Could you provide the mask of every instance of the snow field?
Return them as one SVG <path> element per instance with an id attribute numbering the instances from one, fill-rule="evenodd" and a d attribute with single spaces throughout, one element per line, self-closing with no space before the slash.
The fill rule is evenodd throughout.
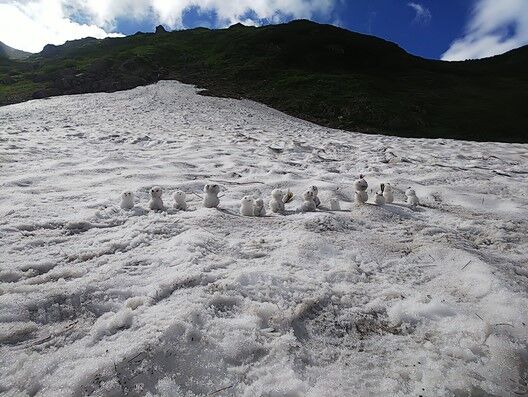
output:
<path id="1" fill-rule="evenodd" d="M 134 395 L 179 396 L 265 396 L 422 395 L 426 396 L 521 395 L 528 393 L 527 339 L 528 157 L 527 145 L 408 139 L 329 130 L 288 116 L 252 102 L 199 96 L 194 88 L 172 81 L 124 92 L 60 97 L 0 108 L 0 393 L 7 396 Z M 342 211 L 250 217 L 238 216 L 240 198 L 248 194 L 263 197 L 266 203 L 273 188 L 290 189 L 297 195 L 287 209 L 300 207 L 301 193 L 315 183 L 324 207 L 332 196 L 340 198 Z M 366 175 L 370 203 L 380 183 L 390 182 L 395 190 L 395 204 L 354 206 L 352 183 L 360 172 Z M 209 180 L 222 186 L 221 210 L 201 208 L 197 194 Z M 148 190 L 157 184 L 164 189 L 165 212 L 147 211 Z M 122 190 L 132 190 L 139 201 L 133 211 L 119 209 L 119 196 Z M 172 193 L 178 189 L 187 192 L 190 211 L 172 210 Z M 413 186 L 424 205 L 414 210 L 402 204 L 406 188 Z"/>

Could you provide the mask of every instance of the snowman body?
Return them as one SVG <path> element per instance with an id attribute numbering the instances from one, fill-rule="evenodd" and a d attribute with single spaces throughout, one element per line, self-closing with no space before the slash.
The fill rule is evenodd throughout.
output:
<path id="1" fill-rule="evenodd" d="M 261 217 L 266 216 L 266 210 L 264 205 L 264 201 L 260 198 L 259 198 L 254 201 L 253 214 L 255 216 Z"/>
<path id="2" fill-rule="evenodd" d="M 240 205 L 240 214 L 243 216 L 253 216 L 254 214 L 254 209 L 253 200 L 252 198 L 248 196 L 244 196 L 241 200 Z"/>
<path id="3" fill-rule="evenodd" d="M 186 211 L 188 208 L 186 201 L 186 194 L 182 191 L 177 190 L 173 195 L 174 203 L 174 208 L 178 210 L 181 210 Z"/>
<path id="4" fill-rule="evenodd" d="M 419 205 L 419 200 L 417 196 L 416 197 L 416 193 L 413 189 L 409 188 L 405 193 L 405 194 L 407 197 L 407 204 L 412 205 L 410 206 L 415 206 Z"/>
<path id="5" fill-rule="evenodd" d="M 315 204 L 313 191 L 309 190 L 303 194 L 303 200 L 304 200 L 301 206 L 301 211 L 304 212 L 311 212 L 316 211 L 316 204 Z"/>
<path id="6" fill-rule="evenodd" d="M 205 195 L 203 199 L 203 206 L 206 208 L 217 208 L 220 202 L 218 195 L 220 191 L 220 187 L 218 185 L 214 184 L 206 184 L 204 187 L 204 191 Z"/>
<path id="7" fill-rule="evenodd" d="M 121 198 L 120 207 L 127 210 L 132 209 L 134 206 L 134 196 L 132 192 L 130 191 L 125 191 L 121 194 Z"/>
<path id="8" fill-rule="evenodd" d="M 383 192 L 383 195 L 387 204 L 393 203 L 394 199 L 394 195 L 393 190 L 391 185 L 387 183 L 386 185 L 385 183 L 385 188 Z"/>
<path id="9" fill-rule="evenodd" d="M 160 211 L 164 210 L 164 205 L 162 199 L 162 189 L 158 186 L 154 186 L 156 187 L 151 188 L 150 193 L 149 209 L 156 211 Z"/>
<path id="10" fill-rule="evenodd" d="M 284 194 L 283 194 L 282 190 L 278 189 L 276 189 L 272 191 L 271 195 L 271 199 L 269 203 L 269 205 L 271 212 L 276 213 L 284 213 L 285 209 L 285 205 L 283 201 Z"/>
<path id="11" fill-rule="evenodd" d="M 355 202 L 359 204 L 363 204 L 367 202 L 368 198 L 367 190 L 368 186 L 368 184 L 361 174 L 359 179 L 354 182 L 355 194 Z"/>
<path id="12" fill-rule="evenodd" d="M 331 198 L 330 201 L 330 209 L 333 211 L 339 211 L 341 210 L 340 205 L 340 203 L 338 199 L 336 198 Z"/>
<path id="13" fill-rule="evenodd" d="M 380 192 L 377 192 L 375 196 L 375 197 L 374 201 L 376 205 L 384 205 L 386 202 L 384 195 Z"/>

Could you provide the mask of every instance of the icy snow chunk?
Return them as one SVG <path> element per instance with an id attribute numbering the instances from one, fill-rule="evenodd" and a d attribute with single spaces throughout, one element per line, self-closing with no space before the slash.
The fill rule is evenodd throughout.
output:
<path id="1" fill-rule="evenodd" d="M 267 350 L 263 345 L 256 340 L 252 330 L 238 329 L 234 329 L 229 333 L 229 337 L 224 338 L 221 343 L 224 359 L 228 362 L 234 365 L 240 365 L 247 361 L 253 361 L 261 357 L 266 354 Z"/>
<path id="2" fill-rule="evenodd" d="M 246 388 L 243 397 L 249 397 L 259 396 L 264 397 L 304 397 L 307 388 L 305 384 L 300 380 L 295 372 L 284 359 L 269 366 L 255 369 L 248 374 L 248 378 L 255 381 L 250 386 Z"/>
<path id="3" fill-rule="evenodd" d="M 139 297 L 134 297 L 130 298 L 125 301 L 125 306 L 133 310 L 137 309 L 139 306 L 143 305 L 147 302 L 147 298 L 146 297 L 138 296 Z"/>
<path id="4" fill-rule="evenodd" d="M 101 338 L 104 336 L 108 336 L 114 334 L 118 331 L 123 329 L 128 328 L 132 325 L 133 319 L 133 312 L 129 307 L 123 310 L 116 313 L 110 312 L 105 313 L 100 317 L 98 319 L 92 327 L 92 331 L 93 339 L 96 340 Z"/>
<path id="5" fill-rule="evenodd" d="M 389 318 L 392 324 L 399 324 L 403 322 L 413 324 L 415 324 L 424 320 L 431 320 L 446 317 L 454 316 L 457 312 L 449 305 L 436 300 L 432 300 L 426 303 L 411 299 L 407 299 L 397 303 L 388 309 Z"/>
<path id="6" fill-rule="evenodd" d="M 278 306 L 269 302 L 258 302 L 253 305 L 252 311 L 256 314 L 260 328 L 265 329 L 272 327 L 272 329 L 278 324 L 280 320 L 283 316 Z"/>

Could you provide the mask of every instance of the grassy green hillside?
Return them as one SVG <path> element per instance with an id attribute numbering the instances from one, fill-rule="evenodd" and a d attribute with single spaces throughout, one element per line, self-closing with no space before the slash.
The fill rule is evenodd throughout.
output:
<path id="1" fill-rule="evenodd" d="M 48 46 L 40 53 L 24 61 L 0 60 L 0 105 L 61 94 L 122 90 L 164 79 L 175 79 L 207 88 L 210 95 L 249 98 L 302 118 L 331 127 L 404 136 L 435 137 L 448 137 L 465 139 L 528 142 L 528 113 L 525 109 L 528 98 L 528 75 L 524 70 L 528 64 L 528 48 L 522 48 L 500 56 L 483 60 L 452 63 L 428 60 L 410 55 L 393 43 L 331 26 L 305 21 L 295 21 L 290 23 L 256 28 L 237 25 L 224 30 L 195 29 L 170 33 L 144 34 L 104 40 L 86 39 L 69 42 L 62 46 Z"/>

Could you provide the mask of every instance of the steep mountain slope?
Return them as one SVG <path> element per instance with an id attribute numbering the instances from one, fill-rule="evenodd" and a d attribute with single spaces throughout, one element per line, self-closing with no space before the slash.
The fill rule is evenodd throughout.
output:
<path id="1" fill-rule="evenodd" d="M 293 115 L 331 127 L 406 136 L 445 137 L 480 140 L 528 141 L 528 114 L 523 107 L 528 101 L 528 78 L 524 70 L 528 51 L 526 47 L 498 57 L 477 61 L 451 63 L 427 60 L 410 55 L 393 43 L 330 26 L 302 20 L 284 24 L 256 28 L 237 25 L 221 30 L 195 29 L 170 33 L 142 34 L 121 38 L 100 40 L 86 39 L 69 42 L 62 46 L 49 46 L 28 61 L 0 68 L 0 104 L 63 94 L 121 90 L 165 79 L 174 79 L 206 88 L 211 95 L 253 99 Z M 9 75 L 8 84 L 1 76 Z"/>
<path id="2" fill-rule="evenodd" d="M 31 54 L 32 53 L 30 53 L 15 49 L 1 42 L 0 43 L 0 58 L 17 59 L 19 60 L 28 58 Z"/>

